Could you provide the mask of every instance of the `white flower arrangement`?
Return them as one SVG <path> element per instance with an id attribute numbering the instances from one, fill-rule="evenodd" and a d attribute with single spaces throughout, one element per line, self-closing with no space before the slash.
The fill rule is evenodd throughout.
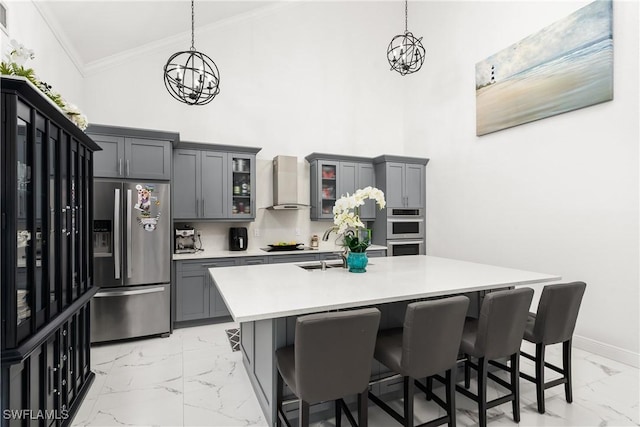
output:
<path id="1" fill-rule="evenodd" d="M 337 234 L 344 234 L 344 244 L 353 252 L 364 252 L 370 243 L 368 237 L 360 239 L 359 233 L 359 229 L 366 227 L 360 218 L 360 207 L 364 205 L 366 199 L 374 199 L 381 210 L 387 205 L 382 190 L 369 186 L 362 189 L 358 189 L 354 194 L 343 196 L 337 200 L 333 208 L 334 222 Z M 349 234 L 347 230 L 355 230 L 354 233 Z"/>
<path id="2" fill-rule="evenodd" d="M 16 40 L 11 40 L 8 52 L 6 52 L 0 65 L 0 74 L 7 75 L 11 75 L 24 77 L 32 83 L 57 105 L 67 116 L 72 122 L 82 130 L 86 129 L 88 125 L 87 117 L 74 105 L 65 100 L 60 94 L 52 90 L 50 85 L 38 78 L 32 68 L 25 68 L 24 65 L 27 60 L 35 58 L 34 51 L 17 42 Z"/>

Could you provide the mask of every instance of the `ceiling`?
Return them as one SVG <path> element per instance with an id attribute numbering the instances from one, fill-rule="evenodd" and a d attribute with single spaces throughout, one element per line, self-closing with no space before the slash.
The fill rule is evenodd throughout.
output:
<path id="1" fill-rule="evenodd" d="M 189 0 L 129 0 L 65 1 L 38 0 L 34 2 L 80 70 L 119 54 L 180 35 L 191 34 L 191 6 Z M 242 0 L 226 1 L 200 0 L 195 3 L 195 28 L 209 25 L 258 11 L 263 8 L 271 8 L 280 1 L 246 1 Z"/>

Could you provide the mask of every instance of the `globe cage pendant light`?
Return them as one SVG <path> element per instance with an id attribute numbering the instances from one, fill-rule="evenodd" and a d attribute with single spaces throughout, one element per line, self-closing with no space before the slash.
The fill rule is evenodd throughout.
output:
<path id="1" fill-rule="evenodd" d="M 194 0 L 191 0 L 191 50 L 178 52 L 171 56 L 164 67 L 164 78 L 165 86 L 174 99 L 189 105 L 204 105 L 212 101 L 219 93 L 220 73 L 215 63 L 207 55 L 196 50 L 194 46 Z"/>
<path id="2" fill-rule="evenodd" d="M 387 58 L 392 70 L 396 71 L 404 76 L 418 71 L 423 65 L 425 57 L 425 49 L 421 43 L 422 37 L 416 38 L 412 33 L 408 31 L 408 0 L 405 0 L 405 30 L 404 34 L 394 36 L 389 45 L 387 51 Z"/>

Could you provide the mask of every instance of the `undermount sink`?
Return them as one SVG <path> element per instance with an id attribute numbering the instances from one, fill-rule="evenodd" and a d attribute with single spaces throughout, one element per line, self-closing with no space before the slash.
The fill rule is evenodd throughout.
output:
<path id="1" fill-rule="evenodd" d="M 331 261 L 323 261 L 313 262 L 301 264 L 295 264 L 299 267 L 305 270 L 311 271 L 316 270 L 323 270 L 323 263 L 324 265 L 324 269 L 339 268 L 343 267 L 342 261 L 338 260 L 333 260 Z"/>

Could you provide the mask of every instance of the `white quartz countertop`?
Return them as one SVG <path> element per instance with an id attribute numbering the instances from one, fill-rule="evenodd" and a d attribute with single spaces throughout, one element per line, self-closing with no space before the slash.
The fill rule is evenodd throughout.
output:
<path id="1" fill-rule="evenodd" d="M 205 249 L 192 254 L 173 254 L 173 261 L 186 260 L 193 260 L 211 258 L 247 257 L 256 256 L 287 255 L 300 255 L 318 253 L 326 253 L 339 252 L 341 251 L 340 247 L 333 247 L 335 248 L 311 249 L 307 250 L 285 251 L 281 251 L 267 252 L 260 249 L 249 249 L 245 251 L 237 251 L 213 250 Z M 386 246 L 372 245 L 366 250 L 386 250 Z"/>
<path id="2" fill-rule="evenodd" d="M 209 272 L 220 292 L 235 322 L 243 322 L 291 316 L 344 308 L 349 308 L 451 294 L 555 281 L 560 280 L 560 276 L 423 255 L 371 258 L 365 274 L 350 273 L 347 269 L 335 268 L 308 271 L 301 268 L 296 263 L 233 267 L 211 268 Z"/>

